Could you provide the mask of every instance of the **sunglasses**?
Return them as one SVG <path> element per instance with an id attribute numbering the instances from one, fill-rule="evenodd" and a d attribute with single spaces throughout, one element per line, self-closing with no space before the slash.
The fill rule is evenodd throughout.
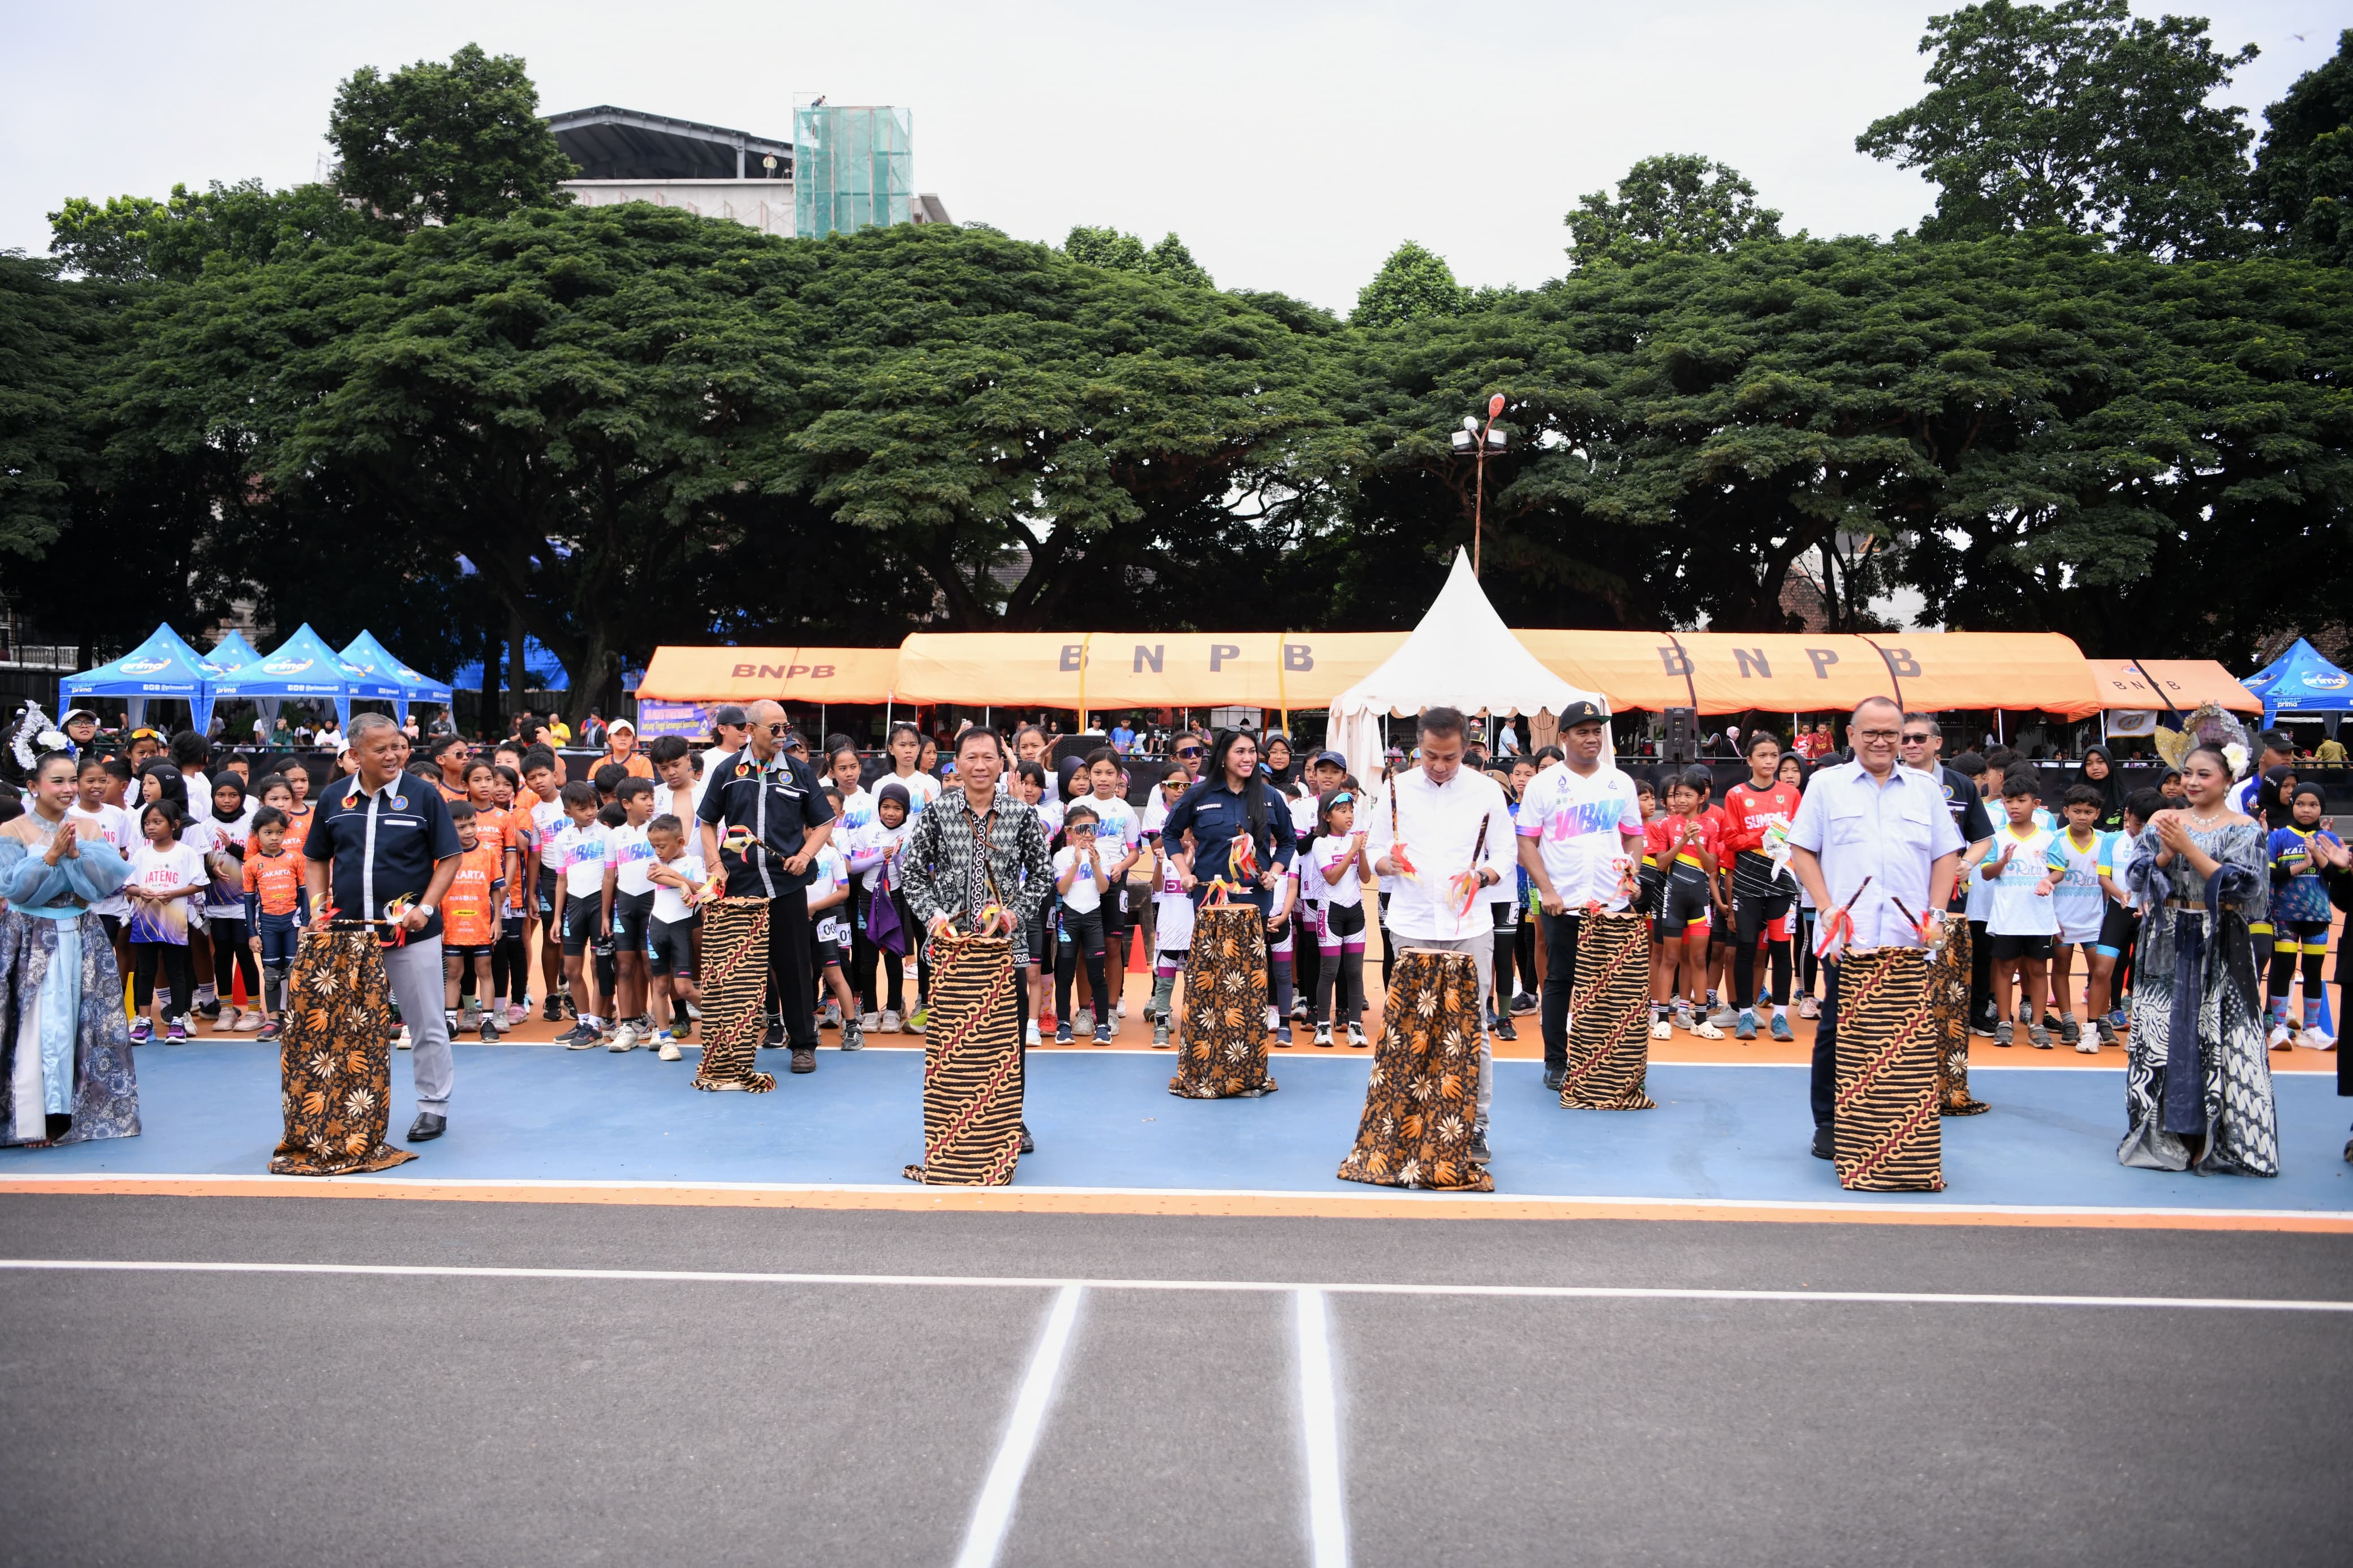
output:
<path id="1" fill-rule="evenodd" d="M 1339 805 L 1352 804 L 1356 798 L 1352 794 L 1345 791 L 1335 795 L 1329 803 L 1329 806 L 1335 808 Z"/>
<path id="2" fill-rule="evenodd" d="M 1176 748 L 1174 754 L 1182 757 L 1194 757 L 1203 754 L 1203 749 L 1198 746 Z"/>
<path id="3" fill-rule="evenodd" d="M 780 723 L 775 723 L 765 726 L 765 732 L 774 737 L 782 737 L 791 732 L 789 724 Z"/>
<path id="4" fill-rule="evenodd" d="M 1933 737 L 1924 733 L 1907 733 L 1901 736 L 1902 744 L 1926 744 L 1930 742 Z"/>

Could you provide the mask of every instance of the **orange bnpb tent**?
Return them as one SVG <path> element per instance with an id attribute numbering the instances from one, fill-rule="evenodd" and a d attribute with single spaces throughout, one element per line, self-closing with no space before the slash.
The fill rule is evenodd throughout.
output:
<path id="1" fill-rule="evenodd" d="M 658 647 L 637 690 L 639 697 L 678 701 L 746 703 L 761 700 L 848 703 L 884 702 L 890 699 L 898 664 L 898 649 L 887 648 L 663 647 Z"/>
<path id="2" fill-rule="evenodd" d="M 2185 714 L 2210 700 L 2226 710 L 2262 713 L 2263 703 L 2216 660 L 2094 659 L 2089 662 L 2104 709 L 2114 710 L 2155 710 L 2169 709 Z"/>
<path id="3" fill-rule="evenodd" d="M 1323 709 L 1388 659 L 1406 640 L 1406 632 L 1088 633 L 916 633 L 897 648 L 661 647 L 655 653 L 638 693 L 668 700 L 946 703 L 1089 710 L 1234 706 L 1288 711 Z M 1576 688 L 1603 694 L 1613 711 L 1692 707 L 1703 713 L 1842 711 L 1870 695 L 1891 697 L 1908 709 L 2042 710 L 2077 720 L 2112 707 L 2167 707 L 2165 700 L 2126 701 L 2068 637 L 2055 633 L 1923 633 L 1836 635 L 1553 630 L 1515 631 L 1533 656 Z M 2259 711 L 2260 704 L 2209 661 L 2141 661 L 2135 667 L 2189 696 L 2178 708 L 2214 696 L 2232 707 Z"/>
<path id="4" fill-rule="evenodd" d="M 2076 719 L 2101 710 L 2089 664 L 2071 639 L 2055 633 L 1926 633 L 1838 635 L 1528 630 L 1516 634 L 1537 658 L 1573 684 L 1606 694 L 1613 710 L 1692 707 L 1704 715 L 1755 710 L 1794 713 L 1845 710 L 1870 696 L 1885 696 L 1912 710 L 1983 709 L 2040 710 Z"/>
<path id="5" fill-rule="evenodd" d="M 1407 633 L 1145 633 L 1101 632 L 913 634 L 901 646 L 896 696 L 900 701 L 1038 707 L 1081 710 L 1233 706 L 1284 710 L 1321 709 L 1378 666 L 1405 641 Z"/>

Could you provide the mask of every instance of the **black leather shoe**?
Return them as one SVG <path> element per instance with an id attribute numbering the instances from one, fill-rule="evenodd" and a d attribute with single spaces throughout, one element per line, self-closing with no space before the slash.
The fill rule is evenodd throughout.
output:
<path id="1" fill-rule="evenodd" d="M 1834 1126 L 1825 1124 L 1816 1129 L 1811 1146 L 1811 1153 L 1817 1158 L 1828 1161 L 1835 1159 L 1835 1140 Z"/>
<path id="2" fill-rule="evenodd" d="M 1557 1093 L 1563 1087 L 1567 1077 L 1565 1068 L 1546 1068 L 1543 1076 L 1543 1082 L 1546 1090 Z"/>
<path id="3" fill-rule="evenodd" d="M 1020 1127 L 1019 1144 L 1019 1152 L 1026 1154 L 1034 1152 L 1036 1145 L 1033 1137 L 1024 1122 Z"/>
<path id="4" fill-rule="evenodd" d="M 445 1116 L 421 1110 L 408 1130 L 407 1140 L 412 1142 L 431 1141 L 442 1135 L 446 1129 L 447 1120 Z"/>
<path id="5" fill-rule="evenodd" d="M 813 1073 L 817 1068 L 816 1053 L 814 1047 L 795 1046 L 791 1051 L 790 1071 L 796 1074 Z"/>

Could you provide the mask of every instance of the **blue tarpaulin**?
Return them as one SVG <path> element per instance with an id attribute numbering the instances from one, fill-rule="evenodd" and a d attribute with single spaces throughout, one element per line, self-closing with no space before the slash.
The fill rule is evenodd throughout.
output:
<path id="1" fill-rule="evenodd" d="M 2243 686 L 2263 702 L 2263 721 L 2268 727 L 2279 713 L 2322 714 L 2353 711 L 2353 677 L 2321 656 L 2307 640 L 2299 637 L 2286 652 L 2262 670 L 2242 679 Z"/>

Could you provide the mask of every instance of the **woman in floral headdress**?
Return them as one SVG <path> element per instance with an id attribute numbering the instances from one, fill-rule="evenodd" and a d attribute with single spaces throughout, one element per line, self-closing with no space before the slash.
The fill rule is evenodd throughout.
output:
<path id="1" fill-rule="evenodd" d="M 2230 791 L 2246 753 L 2244 742 L 2214 732 L 2178 759 L 2188 806 L 2157 812 L 2141 834 L 2126 879 L 2135 897 L 2147 901 L 2137 955 L 2126 1085 L 2128 1132 L 2118 1152 L 2121 1163 L 2146 1168 L 2273 1176 L 2280 1171 L 2275 1109 L 2264 1034 L 2264 999 L 2249 926 L 2267 920 L 2266 838 L 2260 826 L 2231 806 Z"/>

